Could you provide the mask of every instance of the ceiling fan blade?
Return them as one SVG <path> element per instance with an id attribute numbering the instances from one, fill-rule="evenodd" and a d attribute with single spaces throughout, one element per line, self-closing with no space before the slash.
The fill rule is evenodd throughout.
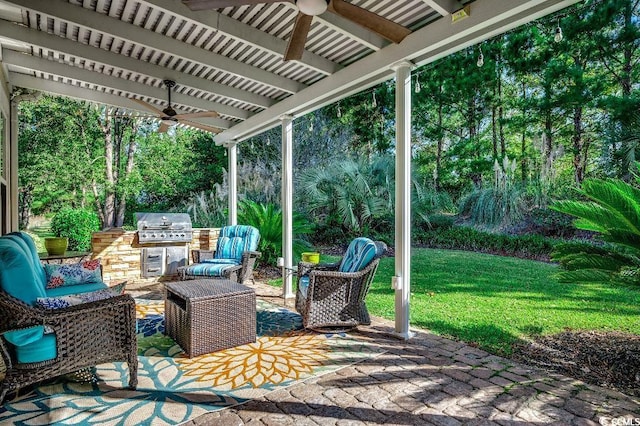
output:
<path id="1" fill-rule="evenodd" d="M 190 9 L 194 11 L 214 9 L 224 8 L 229 7 L 237 7 L 239 6 L 280 2 L 284 0 L 182 0 L 183 4 L 184 4 Z"/>
<path id="2" fill-rule="evenodd" d="M 162 122 L 159 127 L 158 129 L 158 133 L 166 133 L 170 127 L 171 126 L 169 126 L 163 122 Z"/>
<path id="3" fill-rule="evenodd" d="M 300 12 L 297 16 L 295 24 L 288 43 L 284 58 L 285 61 L 294 60 L 300 60 L 302 57 L 308 33 L 312 22 L 313 16 L 307 15 Z"/>
<path id="4" fill-rule="evenodd" d="M 202 111 L 204 112 L 187 113 L 174 115 L 173 118 L 180 120 L 180 119 L 184 119 L 207 118 L 215 118 L 220 117 L 218 113 L 214 111 Z"/>
<path id="5" fill-rule="evenodd" d="M 394 43 L 399 43 L 407 36 L 411 34 L 411 30 L 405 27 L 360 7 L 354 5 L 343 0 L 331 0 L 328 7 L 328 10 L 349 20 L 369 30 Z"/>
<path id="6" fill-rule="evenodd" d="M 202 130 L 213 133 L 218 133 L 222 132 L 222 129 L 215 127 L 210 126 L 195 122 L 186 120 L 179 120 L 180 123 L 189 126 Z"/>
<path id="7" fill-rule="evenodd" d="M 147 109 L 153 112 L 159 116 L 164 116 L 164 111 L 160 110 L 154 106 L 144 101 L 137 99 L 133 98 L 129 98 L 133 101 L 143 106 Z"/>

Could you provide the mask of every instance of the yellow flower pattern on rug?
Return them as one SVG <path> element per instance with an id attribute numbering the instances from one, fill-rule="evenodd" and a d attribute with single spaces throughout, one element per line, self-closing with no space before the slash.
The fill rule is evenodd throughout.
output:
<path id="1" fill-rule="evenodd" d="M 254 343 L 192 358 L 176 359 L 179 367 L 185 371 L 184 375 L 194 377 L 199 381 L 210 382 L 212 386 L 235 389 L 248 384 L 254 388 L 258 388 L 267 384 L 278 385 L 288 380 L 296 380 L 313 373 L 315 368 L 324 365 L 330 357 L 331 348 L 327 343 L 327 336 L 311 333 L 299 332 L 284 336 L 262 336 Z"/>

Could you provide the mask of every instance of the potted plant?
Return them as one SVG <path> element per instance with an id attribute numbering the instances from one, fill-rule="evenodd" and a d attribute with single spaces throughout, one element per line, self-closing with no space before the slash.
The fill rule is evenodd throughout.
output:
<path id="1" fill-rule="evenodd" d="M 57 237 L 44 237 L 44 245 L 47 252 L 50 256 L 59 255 L 64 255 L 67 249 L 69 240 L 65 237 L 55 236 Z"/>

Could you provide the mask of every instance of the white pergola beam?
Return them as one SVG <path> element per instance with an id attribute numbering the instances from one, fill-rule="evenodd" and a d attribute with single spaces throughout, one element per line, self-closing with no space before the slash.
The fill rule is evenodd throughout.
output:
<path id="1" fill-rule="evenodd" d="M 46 15 L 51 16 L 61 21 L 106 34 L 117 39 L 133 42 L 172 56 L 181 58 L 210 67 L 246 79 L 293 94 L 307 86 L 293 80 L 285 78 L 261 69 L 197 47 L 106 15 L 94 12 L 83 7 L 73 5 L 63 0 L 3 0 L 9 3 Z"/>
<path id="2" fill-rule="evenodd" d="M 3 61 L 12 65 L 35 71 L 44 70 L 48 73 L 112 89 L 158 100 L 166 107 L 167 95 L 167 90 L 136 82 L 102 74 L 62 63 L 40 58 L 6 49 L 2 49 Z M 172 99 L 176 104 L 202 110 L 210 110 L 236 118 L 245 119 L 251 115 L 248 111 L 222 104 L 208 101 L 178 93 L 172 93 Z"/>
<path id="3" fill-rule="evenodd" d="M 411 34 L 400 44 L 391 44 L 381 51 L 372 54 L 358 61 L 302 91 L 283 100 L 269 109 L 255 115 L 216 137 L 216 142 L 221 143 L 230 139 L 242 140 L 277 125 L 277 120 L 284 114 L 304 115 L 327 104 L 333 103 L 351 93 L 360 91 L 392 77 L 391 65 L 404 60 L 410 60 L 417 65 L 424 65 L 466 47 L 573 4 L 580 0 L 512 0 L 508 2 L 501 0 L 478 0 L 472 4 L 472 12 L 469 18 L 454 24 L 447 20 L 441 19 Z"/>
<path id="4" fill-rule="evenodd" d="M 15 86 L 37 90 L 53 94 L 96 103 L 103 104 L 135 111 L 139 111 L 148 114 L 148 111 L 144 110 L 141 105 L 127 98 L 90 89 L 75 86 L 50 80 L 43 79 L 14 72 L 9 72 L 8 80 Z M 214 125 L 221 128 L 227 128 L 234 124 L 227 120 L 219 119 L 209 119 L 205 124 Z M 200 122 L 199 120 L 190 120 Z"/>
<path id="5" fill-rule="evenodd" d="M 444 16 L 449 15 L 458 10 L 463 8 L 463 4 L 456 0 L 424 0 L 422 1 L 433 9 L 439 14 Z"/>
<path id="6" fill-rule="evenodd" d="M 145 0 L 141 2 L 181 17 L 205 26 L 216 29 L 220 32 L 251 46 L 256 47 L 267 52 L 283 57 L 287 47 L 287 41 L 271 35 L 249 25 L 213 10 L 201 11 L 192 11 L 186 6 L 180 2 L 172 0 Z M 334 74 L 341 66 L 325 58 L 305 50 L 302 57 L 298 62 L 306 67 L 326 75 Z"/>
<path id="7" fill-rule="evenodd" d="M 33 46 L 61 53 L 69 56 L 86 60 L 108 68 L 112 67 L 129 72 L 145 75 L 158 79 L 171 79 L 182 85 L 207 92 L 217 94 L 224 97 L 268 109 L 275 102 L 268 98 L 201 78 L 129 57 L 105 50 L 51 35 L 44 32 L 24 27 L 0 20 L 0 38 L 9 40 L 13 43 L 28 46 Z"/>

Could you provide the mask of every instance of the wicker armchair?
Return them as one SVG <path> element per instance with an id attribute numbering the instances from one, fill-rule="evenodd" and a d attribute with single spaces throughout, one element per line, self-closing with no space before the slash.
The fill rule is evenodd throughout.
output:
<path id="1" fill-rule="evenodd" d="M 351 329 L 361 324 L 370 325 L 370 317 L 365 302 L 365 298 L 378 266 L 380 258 L 388 249 L 383 242 L 369 242 L 375 244 L 376 252 L 372 259 L 356 272 L 339 272 L 344 263 L 347 255 L 338 262 L 330 264 L 315 264 L 300 262 L 298 266 L 296 301 L 296 310 L 302 315 L 304 327 L 319 331 L 334 331 Z M 304 282 L 308 279 L 308 286 Z"/>
<path id="2" fill-rule="evenodd" d="M 137 352 L 135 302 L 131 296 L 127 295 L 116 296 L 112 298 L 54 310 L 30 306 L 0 290 L 0 333 L 34 326 L 43 325 L 54 331 L 56 340 L 57 358 L 47 361 L 28 363 L 18 363 L 12 346 L 4 338 L 0 339 L 0 349 L 6 369 L 5 376 L 0 385 L 0 405 L 8 393 L 14 392 L 31 384 L 106 362 L 122 361 L 127 362 L 129 369 L 129 387 L 135 389 L 137 382 Z"/>
<path id="3" fill-rule="evenodd" d="M 192 250 L 193 265 L 178 268 L 181 280 L 211 278 L 222 278 L 244 284 L 250 279 L 253 279 L 253 270 L 257 259 L 262 255 L 256 250 L 260 239 L 259 232 L 256 228 L 244 225 L 234 225 L 221 228 L 216 248 L 215 250 Z"/>

